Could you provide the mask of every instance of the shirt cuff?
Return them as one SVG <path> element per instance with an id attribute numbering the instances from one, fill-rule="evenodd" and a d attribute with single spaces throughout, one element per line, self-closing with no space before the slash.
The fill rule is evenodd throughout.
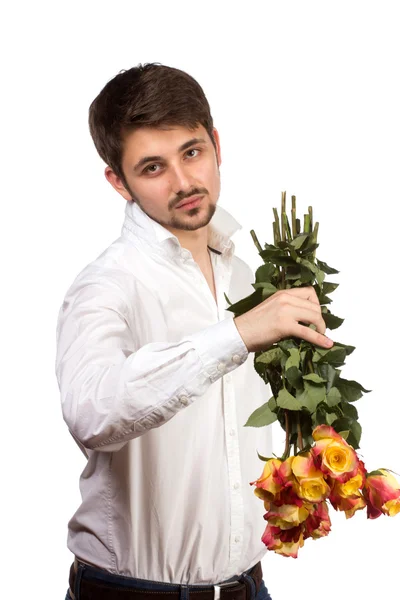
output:
<path id="1" fill-rule="evenodd" d="M 249 354 L 248 350 L 237 328 L 233 318 L 229 317 L 201 331 L 190 336 L 192 342 L 211 381 L 214 382 L 224 375 L 235 369 L 246 361 Z"/>

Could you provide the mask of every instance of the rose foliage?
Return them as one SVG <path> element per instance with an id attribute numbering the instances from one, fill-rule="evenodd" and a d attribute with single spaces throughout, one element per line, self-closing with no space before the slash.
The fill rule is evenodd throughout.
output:
<path id="1" fill-rule="evenodd" d="M 394 516 L 400 512 L 400 485 L 388 469 L 381 469 L 368 473 L 357 453 L 362 432 L 357 410 L 353 403 L 369 391 L 355 381 L 342 378 L 340 368 L 344 365 L 346 357 L 354 351 L 355 347 L 337 342 L 327 350 L 297 338 L 285 338 L 267 349 L 254 353 L 254 367 L 266 384 L 270 384 L 273 396 L 249 417 L 246 426 L 266 426 L 277 420 L 286 432 L 286 442 L 283 454 L 280 458 L 266 458 L 258 455 L 265 463 L 261 477 L 252 483 L 256 495 L 265 503 L 267 525 L 262 540 L 268 549 L 285 556 L 297 557 L 299 549 L 307 538 L 317 539 L 328 535 L 331 527 L 327 501 L 336 511 L 343 511 L 347 519 L 353 517 L 356 511 L 367 508 L 367 518 L 374 519 L 382 515 Z M 230 305 L 228 309 L 237 316 L 246 312 L 268 298 L 279 290 L 305 286 L 313 286 L 319 300 L 326 327 L 331 330 L 339 328 L 344 320 L 332 314 L 328 306 L 332 302 L 329 296 L 339 284 L 325 281 L 326 275 L 337 274 L 337 270 L 316 258 L 318 223 L 313 227 L 312 207 L 304 217 L 303 232 L 296 214 L 296 198 L 292 195 L 291 228 L 286 213 L 286 194 L 282 193 L 281 222 L 274 208 L 274 244 L 260 245 L 253 230 L 251 234 L 264 264 L 257 269 L 253 294 L 233 304 L 226 298 Z"/>

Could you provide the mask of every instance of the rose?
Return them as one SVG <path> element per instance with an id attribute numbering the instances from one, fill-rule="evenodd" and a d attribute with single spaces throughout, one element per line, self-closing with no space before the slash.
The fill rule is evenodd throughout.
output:
<path id="1" fill-rule="evenodd" d="M 327 503 L 324 501 L 314 505 L 316 508 L 310 512 L 309 515 L 303 525 L 304 533 L 304 539 L 311 537 L 315 539 L 328 535 L 331 529 L 331 522 Z"/>
<path id="2" fill-rule="evenodd" d="M 393 516 L 400 512 L 400 485 L 392 474 L 385 469 L 381 469 L 367 474 L 363 494 L 367 504 L 367 517 L 373 519 L 377 518 L 382 514 Z"/>
<path id="3" fill-rule="evenodd" d="M 309 452 L 295 456 L 292 462 L 292 471 L 296 478 L 294 485 L 297 494 L 300 498 L 310 502 L 321 502 L 327 498 L 330 492 L 330 487 L 323 477 L 323 473 L 316 468 L 314 462 L 312 454 Z"/>
<path id="4" fill-rule="evenodd" d="M 260 498 L 267 502 L 272 501 L 282 488 L 281 480 L 278 476 L 278 470 L 283 461 L 276 459 L 269 459 L 265 464 L 262 475 L 256 481 L 249 483 L 256 486 L 254 493 Z"/>
<path id="5" fill-rule="evenodd" d="M 268 524 L 262 537 L 262 540 L 269 550 L 272 550 L 279 554 L 289 557 L 297 558 L 299 548 L 304 545 L 304 540 L 302 528 L 299 526 L 283 531 L 278 527 Z"/>
<path id="6" fill-rule="evenodd" d="M 261 477 L 249 485 L 257 485 L 254 491 L 255 495 L 264 501 L 265 510 L 269 510 L 271 501 L 278 505 L 289 504 L 297 504 L 301 506 L 302 503 L 296 495 L 292 493 L 293 477 L 291 466 L 292 461 L 294 457 L 292 456 L 284 461 L 277 459 L 269 459 L 266 463 Z"/>
<path id="7" fill-rule="evenodd" d="M 309 516 L 309 512 L 305 506 L 299 506 L 295 504 L 285 504 L 278 506 L 271 504 L 270 510 L 266 514 L 264 518 L 272 525 L 278 527 L 283 530 L 287 530 L 300 525 Z"/>
<path id="8" fill-rule="evenodd" d="M 320 425 L 314 429 L 312 436 L 316 442 L 311 450 L 317 466 L 323 473 L 328 475 L 332 478 L 344 483 L 356 475 L 358 470 L 359 462 L 356 452 L 332 427 L 325 425 Z"/>
<path id="9" fill-rule="evenodd" d="M 360 492 L 360 490 L 364 487 L 366 475 L 366 471 L 363 461 L 359 460 L 359 464 L 357 474 L 346 482 L 341 484 L 339 480 L 332 480 L 332 490 L 329 499 L 334 509 L 345 512 L 346 518 L 350 518 L 354 515 L 356 511 L 365 508 L 366 502 Z"/>

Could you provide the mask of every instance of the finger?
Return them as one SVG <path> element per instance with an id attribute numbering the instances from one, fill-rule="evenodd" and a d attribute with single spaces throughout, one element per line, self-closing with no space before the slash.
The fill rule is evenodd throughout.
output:
<path id="1" fill-rule="evenodd" d="M 315 304 L 320 305 L 317 295 L 313 287 L 309 286 L 307 287 L 295 288 L 291 288 L 286 290 L 282 290 L 282 293 L 286 293 L 293 296 L 311 301 Z"/>
<path id="2" fill-rule="evenodd" d="M 298 324 L 293 327 L 294 336 L 309 342 L 314 345 L 316 345 L 325 348 L 329 348 L 333 346 L 333 341 L 329 338 L 309 328 L 299 324 Z"/>
<path id="3" fill-rule="evenodd" d="M 291 295 L 285 298 L 285 303 L 298 309 L 311 310 L 319 316 L 321 316 L 321 307 L 319 303 L 317 304 L 307 299 Z"/>
<path id="4" fill-rule="evenodd" d="M 307 307 L 306 309 L 297 307 L 293 307 L 291 310 L 291 317 L 298 323 L 300 322 L 310 324 L 314 324 L 320 334 L 324 334 L 326 330 L 326 325 L 324 320 L 320 312 L 317 312 Z"/>

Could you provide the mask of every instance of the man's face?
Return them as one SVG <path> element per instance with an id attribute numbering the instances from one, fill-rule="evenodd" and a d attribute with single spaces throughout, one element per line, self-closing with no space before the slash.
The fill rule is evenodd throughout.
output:
<path id="1" fill-rule="evenodd" d="M 107 167 L 106 172 L 107 180 L 128 200 L 133 198 L 147 215 L 171 231 L 178 230 L 195 230 L 207 225 L 215 212 L 220 190 L 220 176 L 219 167 L 221 160 L 218 131 L 214 130 L 217 153 L 208 134 L 203 126 L 199 125 L 194 131 L 181 126 L 175 126 L 167 129 L 149 128 L 141 128 L 127 135 L 125 139 L 122 166 L 131 194 L 123 187 L 120 179 Z M 196 196 L 202 197 L 199 203 L 196 207 L 178 207 L 183 201 Z"/>

